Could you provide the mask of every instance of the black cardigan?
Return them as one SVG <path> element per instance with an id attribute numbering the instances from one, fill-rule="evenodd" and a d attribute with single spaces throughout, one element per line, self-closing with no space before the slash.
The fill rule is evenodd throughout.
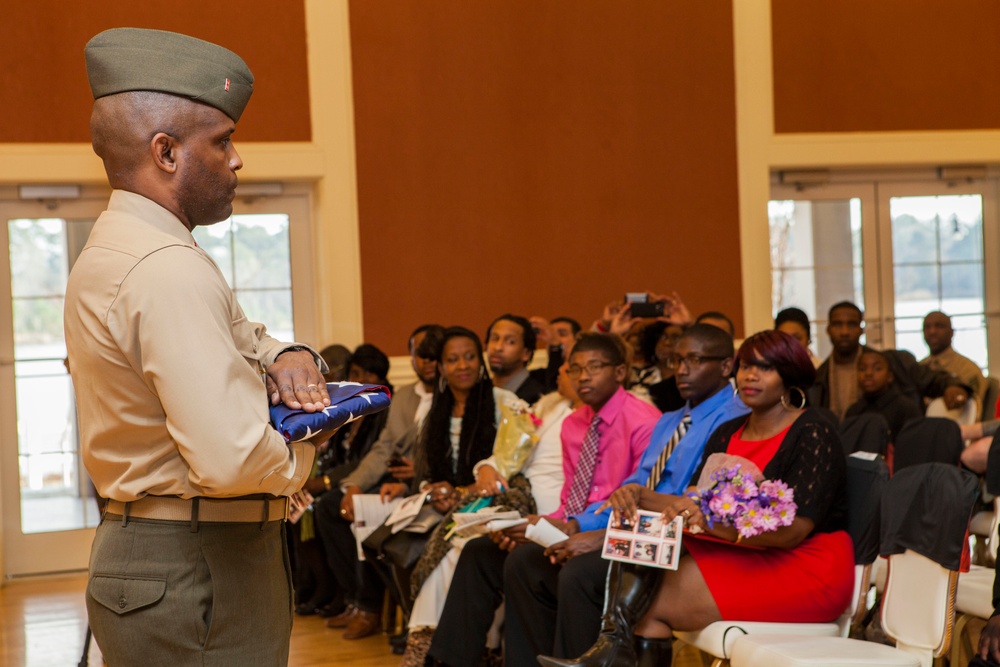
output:
<path id="1" fill-rule="evenodd" d="M 842 444 L 830 421 L 815 409 L 807 408 L 791 426 L 772 459 L 762 471 L 765 479 L 782 481 L 794 490 L 794 500 L 797 506 L 796 515 L 812 520 L 816 526 L 813 532 L 830 532 L 846 529 L 846 462 Z M 749 416 L 741 416 L 720 425 L 710 437 L 706 445 L 701 463 L 691 479 L 698 480 L 706 460 L 712 453 L 726 453 L 731 438 L 748 420 Z"/>

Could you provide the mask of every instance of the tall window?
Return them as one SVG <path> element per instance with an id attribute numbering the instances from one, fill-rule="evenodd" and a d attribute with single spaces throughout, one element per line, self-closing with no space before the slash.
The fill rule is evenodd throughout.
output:
<path id="1" fill-rule="evenodd" d="M 794 306 L 804 310 L 818 326 L 823 326 L 829 306 L 848 298 L 860 304 L 864 303 L 864 279 L 862 265 L 862 247 L 860 198 L 825 200 L 771 200 L 768 207 L 771 250 L 772 280 L 772 308 L 774 314 L 787 307 Z M 829 353 L 829 343 L 825 336 L 813 333 L 813 349 L 823 358 Z"/>
<path id="2" fill-rule="evenodd" d="M 922 319 L 928 312 L 939 310 L 951 316 L 955 334 L 954 347 L 973 360 L 982 368 L 987 368 L 987 346 L 984 312 L 984 289 L 982 195 L 977 195 L 893 197 L 889 198 L 892 234 L 896 346 L 916 352 L 926 350 L 922 335 Z"/>
<path id="3" fill-rule="evenodd" d="M 236 214 L 228 220 L 214 225 L 195 228 L 194 235 L 199 245 L 209 253 L 219 266 L 249 319 L 267 324 L 269 333 L 280 340 L 295 340 L 293 320 L 291 264 L 289 238 L 289 216 L 282 214 Z"/>

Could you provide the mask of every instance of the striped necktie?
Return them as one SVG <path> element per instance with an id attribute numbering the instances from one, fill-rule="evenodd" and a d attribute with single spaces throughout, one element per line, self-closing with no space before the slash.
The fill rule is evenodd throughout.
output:
<path id="1" fill-rule="evenodd" d="M 662 477 L 668 459 L 691 425 L 691 417 L 689 412 L 683 418 L 673 433 L 666 446 L 658 457 L 649 477 L 646 484 L 647 488 L 654 490 Z"/>
<path id="2" fill-rule="evenodd" d="M 598 426 L 601 420 L 600 416 L 595 414 L 589 427 L 584 437 L 573 480 L 564 509 L 565 516 L 569 517 L 580 513 L 587 507 L 589 495 L 597 459 L 599 440 Z"/>

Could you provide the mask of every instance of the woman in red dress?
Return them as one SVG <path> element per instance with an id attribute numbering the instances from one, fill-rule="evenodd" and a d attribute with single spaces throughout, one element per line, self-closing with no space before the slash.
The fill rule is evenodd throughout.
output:
<path id="1" fill-rule="evenodd" d="M 618 515 L 636 516 L 636 509 L 662 511 L 666 522 L 682 515 L 686 530 L 678 570 L 662 572 L 657 593 L 623 601 L 609 595 L 601 636 L 592 649 L 576 661 L 539 657 L 542 665 L 670 665 L 672 630 L 699 630 L 718 620 L 824 622 L 836 619 L 849 604 L 853 582 L 853 546 L 846 532 L 846 461 L 833 424 L 816 410 L 805 407 L 805 391 L 815 379 L 815 369 L 803 347 L 787 333 L 766 330 L 746 339 L 737 354 L 737 388 L 751 414 L 722 424 L 708 440 L 702 461 L 718 452 L 741 456 L 754 462 L 768 480 L 782 480 L 793 490 L 798 512 L 791 525 L 738 541 L 737 530 L 717 524 L 710 528 L 697 503 L 689 497 L 661 495 L 635 484 L 612 493 L 608 503 Z M 633 628 L 622 627 L 629 618 L 641 619 L 634 627 L 634 644 L 629 640 Z M 636 569 L 643 567 L 625 563 L 618 577 Z M 619 583 L 613 591 L 630 590 Z M 700 469 L 691 480 L 698 481 Z"/>

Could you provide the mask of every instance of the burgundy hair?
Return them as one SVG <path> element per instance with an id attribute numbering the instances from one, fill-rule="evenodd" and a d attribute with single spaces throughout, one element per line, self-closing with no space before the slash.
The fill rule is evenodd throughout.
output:
<path id="1" fill-rule="evenodd" d="M 806 350 L 797 339 L 786 333 L 775 330 L 765 330 L 752 335 L 743 342 L 736 355 L 737 362 L 749 364 L 758 363 L 758 357 L 768 364 L 774 366 L 786 388 L 797 387 L 805 391 L 815 382 L 816 370 Z"/>

